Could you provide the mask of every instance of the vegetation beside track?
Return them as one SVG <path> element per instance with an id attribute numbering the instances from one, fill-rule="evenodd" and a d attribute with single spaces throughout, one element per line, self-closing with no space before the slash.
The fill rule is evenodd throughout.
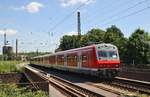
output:
<path id="1" fill-rule="evenodd" d="M 31 91 L 31 90 L 24 87 L 22 88 L 18 88 L 16 85 L 12 84 L 0 84 L 0 97 L 48 97 L 48 96 L 45 92 L 41 91 Z"/>
<path id="2" fill-rule="evenodd" d="M 136 94 L 128 94 L 122 95 L 119 97 L 150 97 L 148 95 L 139 93 L 139 92 L 134 93 Z"/>
<path id="3" fill-rule="evenodd" d="M 15 66 L 18 64 L 22 62 L 20 61 L 0 61 L 0 73 L 6 73 L 15 72 L 19 72 L 20 70 Z"/>

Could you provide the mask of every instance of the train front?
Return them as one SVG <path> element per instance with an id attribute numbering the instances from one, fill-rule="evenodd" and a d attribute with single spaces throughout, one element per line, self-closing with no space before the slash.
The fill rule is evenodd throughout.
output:
<path id="1" fill-rule="evenodd" d="M 96 46 L 97 64 L 99 69 L 98 71 L 100 76 L 102 76 L 108 78 L 112 78 L 116 76 L 117 76 L 118 71 L 120 66 L 120 61 L 117 47 L 111 44 L 100 44 Z"/>

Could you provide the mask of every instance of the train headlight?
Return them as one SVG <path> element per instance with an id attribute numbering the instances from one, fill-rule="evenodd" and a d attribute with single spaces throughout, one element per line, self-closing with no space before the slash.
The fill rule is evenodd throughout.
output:
<path id="1" fill-rule="evenodd" d="M 105 64 L 103 64 L 103 68 L 106 68 L 108 66 Z"/>
<path id="2" fill-rule="evenodd" d="M 101 64 L 99 65 L 101 69 L 102 68 L 104 67 L 104 64 Z"/>
<path id="3" fill-rule="evenodd" d="M 115 67 L 119 67 L 118 63 L 117 65 L 116 63 Z"/>

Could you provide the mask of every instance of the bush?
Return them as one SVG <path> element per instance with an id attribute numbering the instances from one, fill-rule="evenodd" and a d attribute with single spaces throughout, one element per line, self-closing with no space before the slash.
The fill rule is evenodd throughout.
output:
<path id="1" fill-rule="evenodd" d="M 24 87 L 25 88 L 18 88 L 16 85 L 12 84 L 1 84 L 0 87 L 0 97 L 48 97 L 48 95 L 46 95 L 46 93 L 42 91 L 36 91 L 32 92 L 31 90 Z"/>
<path id="2" fill-rule="evenodd" d="M 19 72 L 20 70 L 15 66 L 18 64 L 22 62 L 20 61 L 0 61 L 0 73 L 4 73 L 15 72 Z"/>

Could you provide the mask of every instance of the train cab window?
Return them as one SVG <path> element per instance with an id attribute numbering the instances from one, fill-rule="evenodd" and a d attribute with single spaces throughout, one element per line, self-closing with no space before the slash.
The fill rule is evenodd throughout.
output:
<path id="1" fill-rule="evenodd" d="M 100 60 L 101 58 L 104 59 L 117 59 L 117 52 L 115 51 L 98 51 L 98 56 Z"/>
<path id="2" fill-rule="evenodd" d="M 101 57 L 107 57 L 107 52 L 105 51 L 98 51 L 98 56 Z"/>
<path id="3" fill-rule="evenodd" d="M 117 58 L 117 54 L 116 51 L 109 51 L 109 57 L 115 59 Z"/>

